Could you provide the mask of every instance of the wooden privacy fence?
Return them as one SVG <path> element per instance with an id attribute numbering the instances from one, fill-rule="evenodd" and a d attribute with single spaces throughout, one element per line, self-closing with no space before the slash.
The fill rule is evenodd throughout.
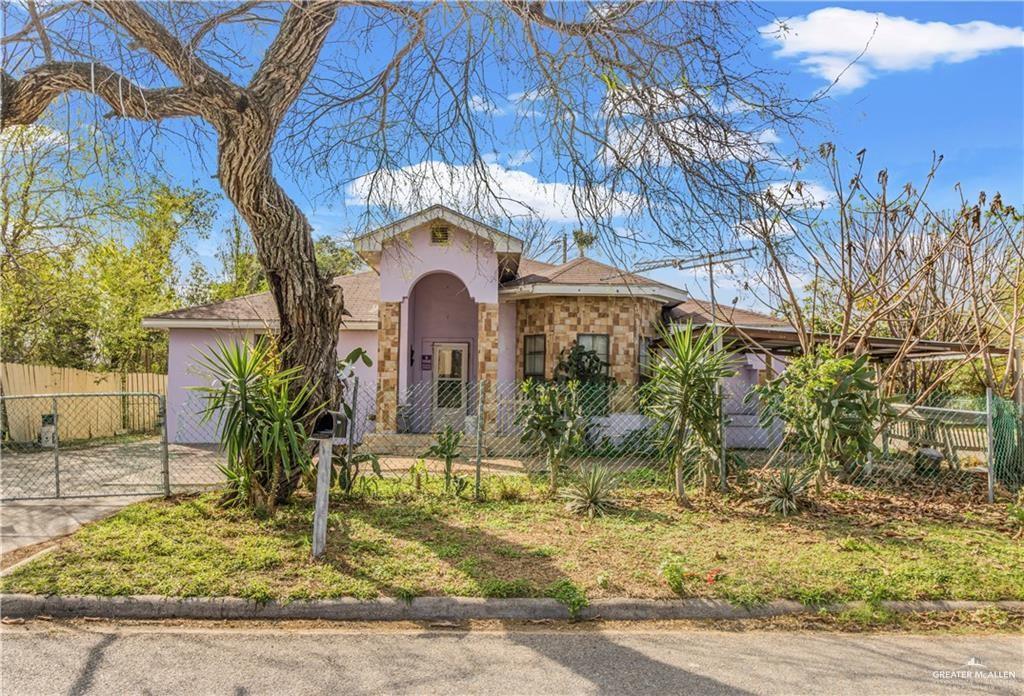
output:
<path id="1" fill-rule="evenodd" d="M 61 393 L 132 392 L 146 392 L 166 394 L 167 376 L 162 374 L 125 372 L 95 372 L 70 368 L 60 368 L 42 365 L 31 365 L 12 363 L 0 363 L 0 395 L 28 395 Z"/>
<path id="2" fill-rule="evenodd" d="M 6 397 L 41 395 L 36 398 L 5 398 L 0 427 L 4 440 L 18 442 L 38 442 L 45 418 L 56 412 L 59 437 L 65 440 L 76 440 L 155 431 L 161 423 L 160 399 L 155 396 L 141 396 L 137 393 L 166 394 L 167 375 L 148 373 L 104 373 L 46 366 L 0 363 L 0 394 Z M 46 395 L 75 395 L 50 398 Z"/>

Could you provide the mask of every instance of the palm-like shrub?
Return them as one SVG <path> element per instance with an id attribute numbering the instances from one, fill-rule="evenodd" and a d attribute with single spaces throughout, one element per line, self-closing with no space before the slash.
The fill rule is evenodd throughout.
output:
<path id="1" fill-rule="evenodd" d="M 539 383 L 528 379 L 521 387 L 525 402 L 517 417 L 517 423 L 523 427 L 522 443 L 538 443 L 544 448 L 552 493 L 557 489 L 557 477 L 560 464 L 570 450 L 581 442 L 585 433 L 587 421 L 580 404 L 578 382 L 572 381 L 562 384 Z"/>
<path id="2" fill-rule="evenodd" d="M 605 467 L 595 465 L 583 468 L 579 480 L 575 482 L 559 495 L 566 501 L 566 510 L 576 514 L 584 514 L 591 518 L 603 516 L 619 507 L 613 495 L 619 484 L 619 479 L 611 470 Z"/>
<path id="3" fill-rule="evenodd" d="M 715 333 L 707 329 L 697 333 L 689 322 L 684 326 L 667 326 L 660 330 L 662 348 L 652 356 L 649 371 L 650 380 L 644 387 L 643 395 L 646 412 L 658 425 L 653 431 L 657 437 L 662 455 L 672 463 L 676 474 L 676 494 L 681 502 L 686 502 L 685 481 L 697 474 L 703 476 L 705 487 L 712 485 L 720 445 L 721 431 L 720 424 L 722 400 L 719 382 L 735 373 L 731 366 L 732 355 L 729 351 L 717 349 Z"/>
<path id="4" fill-rule="evenodd" d="M 453 462 L 461 456 L 461 443 L 463 435 L 462 431 L 456 431 L 449 423 L 444 430 L 436 435 L 434 444 L 429 447 L 424 456 L 444 460 L 444 488 L 447 493 L 451 487 Z"/>
<path id="5" fill-rule="evenodd" d="M 213 385 L 194 388 L 205 398 L 202 422 L 215 422 L 226 454 L 226 464 L 221 468 L 229 483 L 222 502 L 226 504 L 268 508 L 271 512 L 280 502 L 285 502 L 292 489 L 288 483 L 309 470 L 311 459 L 303 418 L 315 416 L 324 406 L 309 405 L 312 392 L 309 384 L 299 384 L 301 367 L 280 370 L 279 355 L 272 340 L 262 339 L 251 345 L 242 341 L 227 343 L 219 341 L 213 349 L 201 357 L 201 362 L 214 380 Z"/>

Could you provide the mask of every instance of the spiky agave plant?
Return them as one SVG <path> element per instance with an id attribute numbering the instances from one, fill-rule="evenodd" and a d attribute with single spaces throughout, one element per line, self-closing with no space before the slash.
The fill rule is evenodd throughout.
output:
<path id="1" fill-rule="evenodd" d="M 618 508 L 618 504 L 614 498 L 614 494 L 619 484 L 619 479 L 610 469 L 597 465 L 582 468 L 578 480 L 559 494 L 566 502 L 566 509 L 575 514 L 586 514 L 589 518 L 600 517 Z"/>
<path id="2" fill-rule="evenodd" d="M 797 514 L 805 503 L 807 486 L 814 475 L 813 471 L 802 472 L 788 467 L 778 474 L 770 478 L 762 487 L 762 496 L 757 500 L 768 512 L 785 517 Z"/>

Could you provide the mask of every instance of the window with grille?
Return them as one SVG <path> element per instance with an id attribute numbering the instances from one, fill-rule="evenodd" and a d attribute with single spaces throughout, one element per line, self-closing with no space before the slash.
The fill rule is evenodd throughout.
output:
<path id="1" fill-rule="evenodd" d="M 523 372 L 524 379 L 537 379 L 541 380 L 545 378 L 545 352 L 546 344 L 545 335 L 541 334 L 535 335 L 528 335 L 524 337 Z"/>
<path id="2" fill-rule="evenodd" d="M 435 227 L 431 229 L 431 244 L 433 245 L 444 246 L 449 244 L 449 227 Z"/>
<path id="3" fill-rule="evenodd" d="M 609 371 L 610 355 L 610 340 L 608 334 L 577 334 L 577 343 L 586 350 L 593 351 L 605 365 L 606 375 Z"/>

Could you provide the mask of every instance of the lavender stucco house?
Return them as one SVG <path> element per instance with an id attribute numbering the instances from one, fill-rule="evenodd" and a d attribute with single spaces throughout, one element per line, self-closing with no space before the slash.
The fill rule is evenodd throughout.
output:
<path id="1" fill-rule="evenodd" d="M 435 206 L 355 238 L 353 246 L 371 270 L 335 278 L 344 289 L 349 316 L 340 331 L 337 347 L 340 356 L 360 346 L 376 357 L 372 367 L 358 366 L 361 395 L 376 402 L 369 430 L 391 434 L 411 428 L 402 417 L 403 409 L 416 411 L 419 431 L 466 415 L 465 384 L 509 384 L 529 378 L 550 378 L 561 350 L 578 342 L 597 352 L 608 365 L 610 375 L 619 385 L 635 385 L 659 323 L 670 321 L 708 322 L 710 313 L 705 302 L 689 298 L 686 291 L 582 257 L 557 266 L 522 257 L 522 240 L 442 206 Z M 212 442 L 216 435 L 189 417 L 196 410 L 188 387 L 207 381 L 196 367 L 198 354 L 219 340 L 247 340 L 276 328 L 276 309 L 268 292 L 218 303 L 181 309 L 144 319 L 144 327 L 169 330 L 168 395 L 168 433 L 173 442 Z M 770 367 L 759 352 L 741 353 L 730 394 L 743 395 Z M 756 415 L 738 397 L 728 400 L 734 438 L 756 430 Z M 789 331 L 784 321 L 752 312 L 730 310 L 730 321 L 766 331 Z"/>

